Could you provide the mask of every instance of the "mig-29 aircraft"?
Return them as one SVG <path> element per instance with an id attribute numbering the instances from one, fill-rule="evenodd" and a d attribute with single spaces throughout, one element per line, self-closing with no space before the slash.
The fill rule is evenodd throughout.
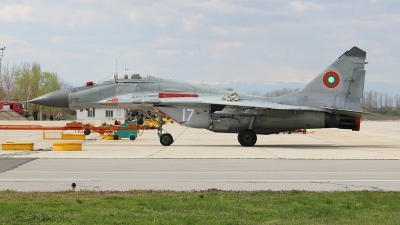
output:
<path id="1" fill-rule="evenodd" d="M 223 90 L 219 90 L 208 87 L 159 78 L 152 76 L 143 77 L 137 74 L 121 79 L 114 78 L 108 81 L 96 84 L 89 82 L 84 86 L 47 93 L 28 102 L 46 106 L 79 110 L 86 109 L 109 108 L 155 110 L 159 115 L 167 116 L 182 125 L 194 128 L 203 128 L 214 132 L 229 133 L 237 133 L 239 143 L 243 146 L 254 146 L 257 140 L 257 134 L 265 135 L 300 129 L 332 128 L 347 129 L 359 132 L 361 116 L 374 116 L 361 111 L 360 100 L 363 96 L 365 76 L 366 52 L 354 46 L 343 54 L 302 89 L 300 91 L 276 97 L 263 97 Z M 163 132 L 161 119 L 160 119 L 158 134 L 161 145 L 168 146 L 174 142 L 172 135 Z"/>

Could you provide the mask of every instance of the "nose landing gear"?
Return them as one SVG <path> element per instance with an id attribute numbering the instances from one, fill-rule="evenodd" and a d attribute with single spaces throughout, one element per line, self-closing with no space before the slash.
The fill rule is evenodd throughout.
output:
<path id="1" fill-rule="evenodd" d="M 160 142 L 163 146 L 167 146 L 171 145 L 174 141 L 171 134 L 167 133 L 165 133 L 161 135 L 160 138 Z"/>
<path id="2" fill-rule="evenodd" d="M 162 133 L 163 129 L 162 127 L 163 123 L 162 117 L 163 116 L 159 115 L 158 125 L 159 125 L 157 133 L 160 139 L 160 143 L 164 146 L 170 146 L 174 141 L 172 135 L 168 133 Z"/>

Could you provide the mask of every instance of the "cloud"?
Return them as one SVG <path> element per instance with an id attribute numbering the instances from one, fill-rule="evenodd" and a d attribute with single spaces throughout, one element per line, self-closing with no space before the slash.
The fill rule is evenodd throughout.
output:
<path id="1" fill-rule="evenodd" d="M 23 22 L 43 24 L 60 25 L 69 27 L 80 26 L 91 26 L 96 25 L 103 24 L 108 18 L 105 13 L 90 9 L 81 8 L 76 5 L 72 6 L 62 5 L 57 6 L 51 5 L 39 4 L 31 5 L 27 4 L 23 5 L 13 4 L 15 5 L 6 5 L 0 8 L 0 20 L 10 23 L 16 23 Z"/>
<path id="2" fill-rule="evenodd" d="M 158 50 L 157 53 L 160 56 L 172 56 L 181 55 L 181 52 L 183 51 L 179 50 Z"/>
<path id="3" fill-rule="evenodd" d="M 69 59 L 82 60 L 86 60 L 92 57 L 87 53 L 83 52 L 58 52 L 46 50 L 37 50 L 38 53 L 41 54 L 46 57 L 53 60 L 64 60 Z"/>
<path id="4" fill-rule="evenodd" d="M 230 33 L 227 29 L 219 27 L 212 27 L 212 28 L 218 35 L 225 36 L 229 35 Z"/>
<path id="5" fill-rule="evenodd" d="M 386 49 L 382 48 L 376 48 L 378 49 L 374 49 L 372 52 L 373 54 L 378 55 L 385 55 L 389 53 L 390 51 Z"/>
<path id="6" fill-rule="evenodd" d="M 213 45 L 213 47 L 214 53 L 212 57 L 215 58 L 222 58 L 227 57 L 231 58 L 233 54 L 232 55 L 232 51 L 241 48 L 242 48 L 246 45 L 242 42 L 219 42 Z"/>
<path id="7" fill-rule="evenodd" d="M 52 43 L 60 43 L 64 42 L 69 39 L 68 37 L 64 36 L 58 36 L 56 35 L 51 37 Z"/>
<path id="8" fill-rule="evenodd" d="M 2 42 L 0 47 L 3 47 L 5 45 L 13 45 L 24 46 L 28 46 L 28 42 L 23 39 L 19 38 L 15 36 L 3 34 L 0 34 L 0 39 Z"/>
<path id="9" fill-rule="evenodd" d="M 173 46 L 177 44 L 178 42 L 178 40 L 173 38 L 167 37 L 160 37 L 156 39 L 156 41 L 148 45 L 151 46 Z"/>
<path id="10" fill-rule="evenodd" d="M 366 19 L 358 20 L 354 19 L 354 20 L 346 21 L 351 23 L 350 24 L 356 27 L 374 28 L 381 28 L 389 25 L 388 21 L 370 19 Z"/>
<path id="11" fill-rule="evenodd" d="M 62 11 L 59 15 L 55 16 L 55 17 L 65 25 L 69 27 L 80 26 L 101 26 L 101 24 L 103 24 L 108 20 L 108 16 L 104 13 L 102 12 L 98 12 L 94 10 L 82 9 L 78 9 L 74 8 L 76 9 L 69 9 L 75 13 L 71 14 L 66 12 L 67 11 Z"/>
<path id="12" fill-rule="evenodd" d="M 254 35 L 259 35 L 265 33 L 267 29 L 258 27 L 238 27 L 234 29 L 238 30 L 236 31 L 243 34 Z"/>
<path id="13" fill-rule="evenodd" d="M 129 13 L 128 11 L 128 16 L 129 22 L 133 23 L 137 23 L 139 20 L 139 13 L 138 13 L 135 11 L 130 11 Z"/>
<path id="14" fill-rule="evenodd" d="M 182 18 L 184 26 L 184 28 L 186 31 L 190 31 L 196 26 L 200 24 L 200 20 L 204 18 L 205 17 L 201 14 L 196 14 L 198 15 L 190 16 L 183 16 Z"/>
<path id="15" fill-rule="evenodd" d="M 230 1 L 212 0 L 208 1 L 196 2 L 191 2 L 185 1 L 184 5 L 190 8 L 196 8 L 203 11 L 215 13 L 225 15 L 230 15 L 240 13 L 253 14 L 258 13 L 256 14 L 263 13 L 261 12 L 263 11 L 258 8 L 252 8 L 247 6 L 248 5 L 246 1 L 243 1 L 242 4 L 246 6 L 243 6 L 239 4 L 235 4 Z"/>
<path id="16" fill-rule="evenodd" d="M 191 2 L 187 3 L 185 3 L 187 6 L 192 7 L 200 8 L 204 10 L 215 12 L 223 14 L 231 14 L 235 12 L 236 10 L 236 6 L 232 4 L 227 3 L 222 1 L 216 0 L 210 0 L 212 1 L 207 1 L 196 3 Z"/>
<path id="17" fill-rule="evenodd" d="M 117 57 L 121 65 L 155 75 L 166 74 L 188 74 L 184 79 L 189 80 L 205 75 L 211 81 L 241 78 L 245 73 L 249 80 L 281 81 L 285 80 L 310 79 L 352 46 L 358 46 L 368 52 L 367 79 L 378 70 L 386 80 L 398 75 L 396 64 L 400 59 L 399 35 L 400 17 L 400 3 L 393 1 L 365 1 L 360 8 L 360 2 L 344 1 L 331 1 L 322 3 L 316 0 L 264 1 L 257 0 L 239 1 L 218 0 L 192 1 L 153 1 L 131 0 L 126 1 L 110 0 L 97 1 L 93 0 L 30 1 L 22 0 L 3 0 L 0 6 L 0 22 L 2 29 L 0 33 L 0 47 L 6 46 L 6 54 L 2 62 L 19 64 L 25 61 L 37 61 L 44 66 L 49 66 L 67 80 L 84 79 L 96 79 L 114 71 L 114 62 Z M 307 69 L 318 68 L 317 73 L 308 73 Z M 62 68 L 62 64 L 74 66 Z"/>
<path id="18" fill-rule="evenodd" d="M 196 54 L 192 51 L 188 52 L 187 51 L 187 55 L 188 57 L 192 57 Z"/>
<path id="19" fill-rule="evenodd" d="M 67 0 L 72 3 L 87 4 L 92 4 L 97 3 L 97 0 Z"/>
<path id="20" fill-rule="evenodd" d="M 292 1 L 294 2 L 290 2 L 289 5 L 291 7 L 297 11 L 301 12 L 307 10 L 321 10 L 323 8 L 322 5 L 316 4 L 316 3 L 301 1 Z"/>
<path id="21" fill-rule="evenodd" d="M 32 15 L 33 10 L 34 12 L 33 7 L 32 7 L 28 5 L 18 5 L 16 4 L 12 5 L 4 5 L 4 6 L 0 8 L 0 20 L 10 23 L 23 22 L 36 22 L 37 20 L 38 19 L 33 16 Z"/>
<path id="22" fill-rule="evenodd" d="M 223 36 L 229 36 L 233 34 L 238 35 L 243 35 L 250 36 L 254 35 L 258 36 L 266 34 L 268 29 L 265 27 L 261 27 L 243 26 L 233 26 L 229 27 L 211 27 L 218 35 Z"/>
<path id="23" fill-rule="evenodd" d="M 156 22 L 156 24 L 158 24 L 160 26 L 165 27 L 172 19 L 172 17 L 168 16 L 155 16 L 154 18 Z"/>

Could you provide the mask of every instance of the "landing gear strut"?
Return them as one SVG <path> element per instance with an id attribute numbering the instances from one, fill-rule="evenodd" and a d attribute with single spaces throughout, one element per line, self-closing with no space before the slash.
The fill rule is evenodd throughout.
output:
<path id="1" fill-rule="evenodd" d="M 163 129 L 162 128 L 163 122 L 161 113 L 160 115 L 159 113 L 158 118 L 159 118 L 158 123 L 159 126 L 158 131 L 157 133 L 160 139 L 160 143 L 164 146 L 170 146 L 174 141 L 172 135 L 168 133 L 162 133 Z"/>
<path id="2" fill-rule="evenodd" d="M 246 129 L 242 131 L 238 134 L 238 139 L 239 143 L 243 146 L 250 147 L 250 146 L 254 146 L 257 141 L 257 136 L 255 132 L 253 130 L 249 129 Z"/>

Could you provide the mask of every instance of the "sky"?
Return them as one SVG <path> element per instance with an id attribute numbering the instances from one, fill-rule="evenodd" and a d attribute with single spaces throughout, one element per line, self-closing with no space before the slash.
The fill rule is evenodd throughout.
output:
<path id="1" fill-rule="evenodd" d="M 99 81 L 115 73 L 117 66 L 120 77 L 126 70 L 167 78 L 172 77 L 189 82 L 213 84 L 226 83 L 231 81 L 256 82 L 270 84 L 281 82 L 289 83 L 294 82 L 306 83 L 316 76 L 346 51 L 356 46 L 367 52 L 366 82 L 392 85 L 400 85 L 398 64 L 400 64 L 400 1 L 360 0 L 289 1 L 281 0 L 244 0 L 176 1 L 172 0 L 154 1 L 128 0 L 124 1 L 108 0 L 64 0 L 56 1 L 34 0 L 25 1 L 13 0 L 0 0 L 0 47 L 5 47 L 2 65 L 12 66 L 27 62 L 38 62 L 41 66 L 42 71 L 54 72 L 64 81 L 74 85 L 82 85 L 89 81 Z"/>

